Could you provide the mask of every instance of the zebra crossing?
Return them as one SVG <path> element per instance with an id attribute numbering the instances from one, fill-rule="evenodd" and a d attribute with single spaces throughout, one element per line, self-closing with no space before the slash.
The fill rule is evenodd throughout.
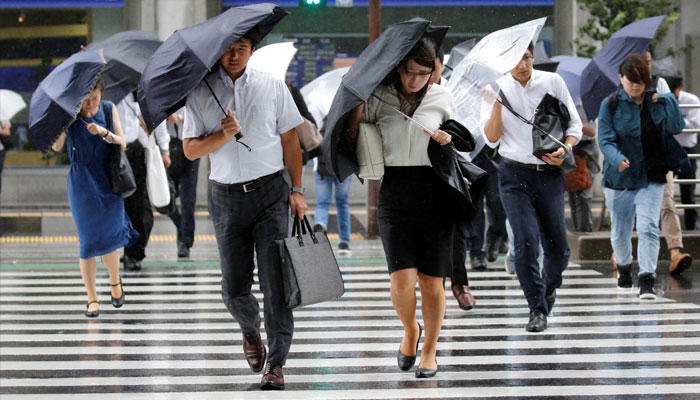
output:
<path id="1" fill-rule="evenodd" d="M 694 399 L 700 397 L 700 305 L 674 301 L 661 294 L 655 302 L 641 302 L 635 290 L 617 290 L 615 278 L 572 263 L 567 270 L 548 329 L 542 333 L 525 332 L 528 310 L 516 277 L 505 272 L 502 264 L 492 264 L 486 272 L 469 272 L 470 286 L 478 302 L 475 310 L 461 311 L 448 290 L 447 309 L 438 349 L 439 372 L 435 378 L 417 381 L 412 372 L 401 372 L 396 365 L 396 353 L 404 331 L 390 302 L 388 273 L 378 242 L 356 243 L 353 258 L 339 259 L 347 290 L 342 299 L 295 310 L 295 336 L 285 371 L 285 392 L 259 392 L 260 375 L 251 373 L 243 356 L 240 331 L 221 302 L 219 268 L 210 262 L 146 264 L 140 273 L 122 273 L 127 303 L 119 310 L 110 307 L 106 271 L 98 267 L 98 287 L 103 301 L 99 319 L 84 318 L 85 294 L 77 265 L 71 269 L 59 264 L 56 268 L 0 268 L 0 397 L 4 399 L 80 399 L 84 398 L 115 399 L 306 399 L 313 398 L 362 399 L 421 398 L 663 398 Z M 253 286 L 257 297 L 262 298 L 257 286 Z"/>

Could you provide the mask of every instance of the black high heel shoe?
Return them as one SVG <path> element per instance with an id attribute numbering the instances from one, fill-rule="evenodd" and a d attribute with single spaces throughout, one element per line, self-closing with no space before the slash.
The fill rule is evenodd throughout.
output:
<path id="1" fill-rule="evenodd" d="M 418 378 L 430 378 L 435 376 L 438 370 L 437 365 L 437 360 L 436 363 L 436 368 L 434 369 L 429 369 L 417 368 L 415 372 L 415 377 Z"/>
<path id="2" fill-rule="evenodd" d="M 89 318 L 94 318 L 99 316 L 99 312 L 100 312 L 99 308 L 95 311 L 87 311 L 85 312 L 85 316 Z M 87 305 L 87 309 L 89 310 L 90 305 L 94 303 L 100 304 L 100 302 L 98 301 L 89 301 Z"/>
<path id="3" fill-rule="evenodd" d="M 111 291 L 110 289 L 111 302 L 114 308 L 119 308 L 124 304 L 125 298 L 121 277 L 120 278 L 119 283 L 115 284 L 110 284 L 111 287 L 120 286 L 121 288 L 122 294 L 120 298 L 115 298 L 111 295 Z"/>
<path id="4" fill-rule="evenodd" d="M 409 356 L 403 355 L 399 349 L 397 356 L 397 360 L 399 368 L 403 371 L 408 371 L 414 366 L 418 352 L 419 343 L 422 335 L 422 326 L 418 323 L 419 330 L 419 334 L 418 339 L 416 343 L 416 356 Z"/>

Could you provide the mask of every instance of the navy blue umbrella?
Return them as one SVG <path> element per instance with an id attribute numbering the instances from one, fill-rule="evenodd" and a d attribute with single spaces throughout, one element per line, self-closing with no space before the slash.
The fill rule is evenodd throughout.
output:
<path id="1" fill-rule="evenodd" d="M 552 60 L 559 63 L 555 72 L 561 76 L 564 80 L 575 104 L 578 105 L 582 104 L 580 87 L 581 81 L 581 76 L 585 67 L 589 64 L 591 60 L 590 58 L 570 56 L 561 55 L 552 57 Z"/>
<path id="2" fill-rule="evenodd" d="M 187 97 L 212 69 L 217 63 L 222 55 L 239 39 L 249 31 L 254 30 L 261 39 L 265 36 L 289 13 L 274 4 L 264 3 L 254 5 L 232 8 L 214 18 L 176 32 L 167 39 L 150 58 L 142 74 L 137 93 L 140 108 L 146 125 L 149 131 L 153 129 L 170 115 L 185 105 Z"/>
<path id="3" fill-rule="evenodd" d="M 90 94 L 105 65 L 105 61 L 101 51 L 90 50 L 74 54 L 54 69 L 47 77 L 42 80 L 32 96 L 30 104 L 29 131 L 35 143 L 42 152 L 46 153 L 61 133 L 67 129 L 75 120 L 77 115 L 80 110 L 82 101 Z"/>
<path id="4" fill-rule="evenodd" d="M 593 119 L 597 118 L 600 106 L 604 98 L 617 89 L 619 85 L 618 71 L 623 59 L 632 54 L 642 54 L 648 46 L 665 16 L 657 16 L 636 21 L 615 32 L 605 44 L 595 55 L 592 60 L 582 73 L 581 86 L 581 95 L 584 109 L 588 118 Z"/>
<path id="5" fill-rule="evenodd" d="M 95 42 L 87 46 L 87 50 L 102 49 L 107 63 L 101 78 L 105 83 L 105 87 L 102 93 L 102 99 L 118 103 L 127 95 L 136 90 L 142 73 L 148 60 L 162 43 L 153 31 L 123 31 L 111 36 L 103 41 Z"/>

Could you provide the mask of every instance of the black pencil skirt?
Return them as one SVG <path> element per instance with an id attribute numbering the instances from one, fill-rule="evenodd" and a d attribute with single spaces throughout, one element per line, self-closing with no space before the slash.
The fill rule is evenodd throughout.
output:
<path id="1" fill-rule="evenodd" d="M 388 265 L 389 273 L 403 269 L 416 268 L 422 274 L 435 277 L 445 277 L 451 274 L 452 238 L 454 231 L 454 224 L 451 220 L 451 212 L 447 194 L 450 187 L 438 178 L 430 166 L 416 166 L 414 167 L 386 167 L 379 195 L 378 217 L 380 234 Z"/>

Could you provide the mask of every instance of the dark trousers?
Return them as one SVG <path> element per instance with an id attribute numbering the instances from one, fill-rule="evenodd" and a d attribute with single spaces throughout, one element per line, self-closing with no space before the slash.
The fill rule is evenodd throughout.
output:
<path id="1" fill-rule="evenodd" d="M 176 201 L 172 199 L 169 212 L 167 213 L 177 228 L 177 241 L 191 248 L 194 242 L 195 222 L 194 214 L 195 210 L 197 180 L 199 168 L 199 159 L 194 160 L 190 160 L 185 157 L 182 145 L 182 141 L 176 138 L 171 138 L 169 147 L 170 151 L 171 165 L 167 171 L 174 184 L 175 191 L 174 196 L 180 198 L 181 208 L 178 208 Z"/>
<path id="2" fill-rule="evenodd" d="M 239 324 L 243 333 L 251 334 L 256 332 L 256 326 L 260 324 L 259 304 L 251 290 L 254 279 L 254 254 L 257 254 L 258 276 L 261 291 L 264 297 L 264 321 L 269 349 L 268 362 L 284 365 L 291 344 L 294 324 L 292 310 L 285 306 L 282 271 L 275 241 L 286 237 L 288 233 L 289 209 L 288 203 L 289 187 L 280 175 L 255 190 L 247 193 L 228 190 L 214 184 L 209 201 L 209 207 L 215 231 L 220 258 L 222 274 L 222 297 L 226 307 Z"/>
<path id="3" fill-rule="evenodd" d="M 130 196 L 124 199 L 125 209 L 126 213 L 131 221 L 134 228 L 139 234 L 139 238 L 124 248 L 124 254 L 139 261 L 145 258 L 145 250 L 148 243 L 151 231 L 154 223 L 153 212 L 148 195 L 146 180 L 145 150 L 138 140 L 128 144 L 125 152 L 134 173 L 136 185 L 136 191 Z"/>
<path id="4" fill-rule="evenodd" d="M 5 160 L 6 154 L 6 150 L 0 150 L 0 191 L 1 193 L 2 185 L 2 174 Z"/>
<path id="5" fill-rule="evenodd" d="M 453 236 L 452 262 L 451 285 L 468 285 L 468 277 L 466 267 L 467 246 L 472 232 L 469 221 L 456 221 Z"/>
<path id="6" fill-rule="evenodd" d="M 681 199 L 683 204 L 696 204 L 695 193 L 695 184 L 686 184 L 680 185 Z M 697 210 L 689 208 L 684 210 L 684 221 L 686 230 L 694 230 L 697 219 Z M 695 159 L 689 159 L 691 168 L 688 170 L 678 174 L 679 179 L 696 179 L 697 164 Z M 695 152 L 694 148 L 684 148 L 687 154 L 691 154 Z"/>
<path id="7" fill-rule="evenodd" d="M 531 310 L 539 309 L 548 312 L 545 296 L 547 289 L 560 288 L 562 281 L 562 273 L 567 266 L 570 252 L 567 241 L 564 208 L 564 180 L 559 170 L 536 171 L 501 163 L 498 174 L 500 191 L 503 205 L 514 234 L 515 256 L 515 268 L 522 288 Z M 539 240 L 543 247 L 543 270 L 541 276 L 537 257 Z"/>
<path id="8" fill-rule="evenodd" d="M 486 243 L 492 243 L 500 239 L 507 240 L 507 234 L 505 226 L 506 215 L 501 202 L 498 183 L 498 168 L 493 162 L 497 163 L 500 158 L 498 155 L 492 161 L 489 150 L 485 148 L 472 162 L 479 167 L 488 172 L 487 184 L 483 197 L 479 199 L 476 205 L 477 209 L 477 213 L 473 220 L 473 225 L 476 231 L 477 235 L 470 240 L 470 258 L 480 257 L 484 257 L 484 240 L 486 234 Z M 489 224 L 487 232 L 485 233 L 485 225 L 486 219 L 483 208 L 484 202 L 485 198 Z"/>

